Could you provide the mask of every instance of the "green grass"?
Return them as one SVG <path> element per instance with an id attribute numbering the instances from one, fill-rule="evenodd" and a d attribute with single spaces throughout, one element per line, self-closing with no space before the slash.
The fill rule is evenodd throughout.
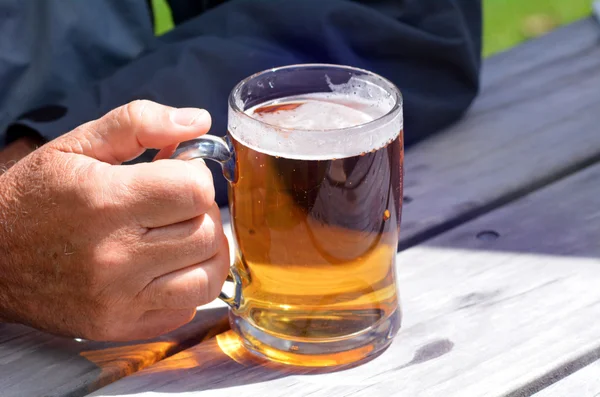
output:
<path id="1" fill-rule="evenodd" d="M 484 44 L 483 55 L 486 57 L 510 48 L 530 38 L 538 36 L 555 27 L 572 22 L 591 14 L 591 0 L 484 0 L 484 6 Z M 169 7 L 165 0 L 152 0 L 155 13 L 155 31 L 158 36 L 172 29 L 173 23 Z"/>
<path id="2" fill-rule="evenodd" d="M 554 27 L 569 23 L 587 16 L 591 14 L 591 0 L 484 0 L 484 33 L 483 38 L 484 46 L 483 55 L 489 56 L 512 47 L 529 38 L 534 37 Z"/>
<path id="3" fill-rule="evenodd" d="M 154 19 L 155 31 L 156 35 L 160 35 L 167 32 L 172 29 L 174 25 L 170 9 L 166 0 L 152 0 L 152 4 L 154 13 Z"/>

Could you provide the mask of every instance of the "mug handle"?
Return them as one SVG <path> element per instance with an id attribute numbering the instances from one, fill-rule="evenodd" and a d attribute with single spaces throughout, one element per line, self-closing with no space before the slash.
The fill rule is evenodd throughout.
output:
<path id="1" fill-rule="evenodd" d="M 190 160 L 198 158 L 212 160 L 220 163 L 225 177 L 230 182 L 234 181 L 235 163 L 235 153 L 228 137 L 221 138 L 210 135 L 204 135 L 204 136 L 188 141 L 181 143 L 171 157 L 171 159 Z M 220 293 L 219 298 L 233 309 L 239 309 L 242 298 L 241 291 L 242 283 L 238 272 L 231 267 L 227 281 L 232 282 L 235 284 L 234 296 L 229 296 L 223 292 Z"/>

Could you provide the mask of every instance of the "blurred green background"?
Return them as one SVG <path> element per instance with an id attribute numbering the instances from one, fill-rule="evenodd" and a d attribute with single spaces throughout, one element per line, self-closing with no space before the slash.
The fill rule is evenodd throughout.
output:
<path id="1" fill-rule="evenodd" d="M 591 11 L 591 0 L 483 0 L 484 8 L 484 44 L 483 55 L 486 57 L 510 48 L 525 40 L 539 36 L 561 25 L 566 24 L 590 15 Z M 152 0 L 155 12 L 155 18 L 156 34 L 162 34 L 171 29 L 173 25 L 169 9 L 165 0 Z"/>
<path id="2" fill-rule="evenodd" d="M 569 23 L 587 16 L 591 14 L 592 0 L 484 0 L 484 48 L 483 55 L 488 56 L 515 46 L 525 40 L 539 36 L 561 25 Z"/>

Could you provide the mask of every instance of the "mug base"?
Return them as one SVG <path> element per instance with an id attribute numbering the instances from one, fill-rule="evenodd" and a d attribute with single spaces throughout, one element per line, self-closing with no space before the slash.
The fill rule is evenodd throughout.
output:
<path id="1" fill-rule="evenodd" d="M 389 346 L 400 328 L 401 324 L 401 312 L 398 307 L 390 316 L 370 327 L 357 333 L 341 337 L 318 341 L 285 339 L 274 336 L 256 327 L 243 318 L 236 316 L 233 312 L 229 313 L 231 327 L 240 337 L 245 348 L 258 357 L 282 364 L 294 366 L 309 367 L 332 367 L 365 361 L 379 354 Z"/>

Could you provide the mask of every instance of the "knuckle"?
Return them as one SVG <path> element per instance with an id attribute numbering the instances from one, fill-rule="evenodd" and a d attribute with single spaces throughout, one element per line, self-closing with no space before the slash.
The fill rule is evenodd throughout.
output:
<path id="1" fill-rule="evenodd" d="M 214 259 L 216 261 L 215 266 L 215 273 L 213 276 L 211 281 L 209 295 L 214 299 L 219 295 L 227 278 L 230 268 L 230 264 L 229 249 L 228 242 L 224 236 L 220 239 L 221 241 L 220 248 L 218 253 Z"/>
<path id="2" fill-rule="evenodd" d="M 198 167 L 188 163 L 186 163 L 187 171 L 185 186 L 190 195 L 190 200 L 198 213 L 204 213 L 209 210 L 215 199 L 215 192 L 213 184 L 212 175 L 206 166 Z"/>
<path id="3" fill-rule="evenodd" d="M 111 273 L 118 269 L 123 263 L 128 262 L 122 257 L 123 253 L 117 247 L 113 247 L 111 251 L 100 253 L 96 257 L 93 275 L 94 275 L 96 279 L 100 280 L 104 279 L 106 275 Z"/>
<path id="4" fill-rule="evenodd" d="M 91 210 L 91 214 L 99 214 L 106 215 L 106 211 L 111 210 L 116 210 L 120 205 L 120 198 L 118 194 L 115 194 L 120 185 L 113 183 L 113 175 L 112 170 L 103 163 L 93 163 L 80 173 L 77 183 L 77 191 L 87 208 Z"/>
<path id="5" fill-rule="evenodd" d="M 165 292 L 169 303 L 166 305 L 172 308 L 190 308 L 205 304 L 211 301 L 209 291 L 209 287 L 210 279 L 200 266 L 199 268 L 195 269 L 193 276 L 189 278 L 185 284 L 180 286 L 179 290 L 170 290 Z"/>
<path id="6" fill-rule="evenodd" d="M 202 221 L 197 238 L 196 245 L 201 252 L 201 256 L 205 258 L 211 258 L 217 253 L 221 245 L 221 240 L 220 236 L 222 233 L 222 229 L 221 225 L 215 222 L 214 219 L 207 214 L 202 217 Z"/>
<path id="7" fill-rule="evenodd" d="M 203 268 L 199 268 L 197 272 L 196 283 L 194 283 L 194 291 L 195 289 L 194 298 L 194 305 L 203 305 L 208 303 L 215 299 L 218 295 L 213 295 L 214 290 L 213 286 L 214 282 L 209 278 L 207 272 Z"/>
<path id="8" fill-rule="evenodd" d="M 109 112 L 106 116 L 102 118 L 102 121 L 113 128 L 119 129 L 124 128 L 131 130 L 135 133 L 143 126 L 143 120 L 144 110 L 149 106 L 151 102 L 147 100 L 134 100 Z"/>
<path id="9" fill-rule="evenodd" d="M 206 286 L 205 299 L 201 304 L 206 304 L 211 302 L 217 298 L 220 294 L 222 290 L 223 286 L 223 282 L 218 282 L 221 280 L 213 280 Z"/>
<path id="10" fill-rule="evenodd" d="M 223 236 L 221 245 L 218 265 L 220 270 L 219 274 L 223 283 L 220 284 L 224 283 L 229 273 L 231 266 L 230 254 L 229 249 L 229 244 L 227 238 Z"/>
<path id="11" fill-rule="evenodd" d="M 106 293 L 107 289 L 110 288 L 111 284 L 129 261 L 130 255 L 123 248 L 113 244 L 100 244 L 97 248 L 87 269 L 87 275 L 90 292 L 98 299 L 102 299 L 102 294 Z"/>
<path id="12" fill-rule="evenodd" d="M 184 325 L 192 321 L 195 316 L 196 312 L 195 308 L 191 309 L 189 309 L 181 311 L 180 316 L 177 322 L 175 323 L 177 327 Z"/>
<path id="13" fill-rule="evenodd" d="M 229 271 L 230 265 L 227 259 L 229 255 L 222 255 L 217 258 L 218 262 L 217 264 L 218 268 L 217 267 L 218 274 L 214 275 L 217 276 L 212 280 L 208 286 L 209 291 L 207 292 L 209 296 L 209 302 L 217 298 L 221 292 Z"/>
<path id="14" fill-rule="evenodd" d="M 122 111 L 118 113 L 128 121 L 130 125 L 135 125 L 140 124 L 143 118 L 144 110 L 148 108 L 151 104 L 151 101 L 142 99 L 132 101 L 123 106 Z"/>
<path id="15" fill-rule="evenodd" d="M 145 286 L 142 292 L 138 295 L 139 303 L 144 306 L 150 307 L 157 308 L 164 306 L 164 299 L 172 299 L 178 295 L 171 293 L 173 291 L 167 290 L 162 293 L 159 289 L 159 283 L 155 282 L 151 282 Z"/>

